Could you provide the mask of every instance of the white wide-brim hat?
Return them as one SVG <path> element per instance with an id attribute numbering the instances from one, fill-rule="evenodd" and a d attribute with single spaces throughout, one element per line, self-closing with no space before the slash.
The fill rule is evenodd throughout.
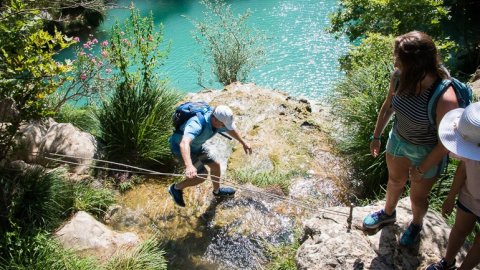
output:
<path id="1" fill-rule="evenodd" d="M 476 102 L 464 109 L 460 108 L 452 110 L 445 114 L 445 115 L 441 121 L 438 129 L 439 137 L 443 145 L 451 152 L 461 157 L 473 160 L 480 161 L 480 102 Z"/>

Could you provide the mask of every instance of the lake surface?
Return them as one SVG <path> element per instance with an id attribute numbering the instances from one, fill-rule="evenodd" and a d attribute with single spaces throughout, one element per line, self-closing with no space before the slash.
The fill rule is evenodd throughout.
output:
<path id="1" fill-rule="evenodd" d="M 317 99 L 331 91 L 334 84 L 344 75 L 339 71 L 338 58 L 346 52 L 349 44 L 346 38 L 335 39 L 333 35 L 326 33 L 326 28 L 329 24 L 328 14 L 337 8 L 337 1 L 331 0 L 238 0 L 228 1 L 235 13 L 242 13 L 249 9 L 253 12 L 248 22 L 266 33 L 268 39 L 265 44 L 266 56 L 262 64 L 250 74 L 248 81 L 263 87 L 281 90 L 297 97 L 306 97 L 312 99 Z M 164 66 L 164 74 L 170 78 L 170 85 L 184 92 L 196 92 L 202 89 L 197 83 L 197 74 L 189 63 L 196 61 L 205 62 L 205 57 L 202 58 L 201 49 L 192 36 L 193 25 L 185 16 L 199 21 L 203 16 L 204 7 L 195 0 L 145 0 L 141 1 L 133 1 L 143 16 L 152 11 L 156 25 L 163 23 L 164 29 L 165 41 L 171 41 L 171 50 Z M 106 19 L 94 35 L 100 40 L 108 39 L 108 34 L 116 19 L 121 21 L 129 16 L 129 10 L 124 8 L 110 10 Z M 119 0 L 117 5 L 127 7 L 131 2 L 126 0 Z M 208 87 L 221 88 L 220 84 L 210 83 Z"/>

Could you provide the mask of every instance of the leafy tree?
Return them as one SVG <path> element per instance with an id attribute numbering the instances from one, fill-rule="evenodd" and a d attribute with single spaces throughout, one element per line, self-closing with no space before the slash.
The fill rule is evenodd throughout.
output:
<path id="1" fill-rule="evenodd" d="M 49 33 L 53 33 L 56 26 L 60 31 L 66 33 L 82 30 L 89 27 L 97 27 L 104 19 L 106 12 L 106 5 L 104 0 L 23 0 L 22 3 L 27 7 L 24 9 L 18 10 L 10 14 L 3 14 L 0 18 L 2 20 L 9 16 L 14 17 L 18 15 L 22 15 L 34 11 L 40 12 L 42 19 L 44 22 L 44 30 L 48 29 Z"/>
<path id="2" fill-rule="evenodd" d="M 464 74 L 456 74 L 465 77 L 475 72 L 476 69 L 480 68 L 480 28 L 478 27 L 480 24 L 480 18 L 478 15 L 480 11 L 480 1 L 476 0 L 444 0 L 445 4 L 449 9 L 449 18 L 448 23 L 445 23 L 445 32 L 456 42 L 460 45 L 456 54 L 455 60 L 460 70 L 462 70 Z"/>
<path id="3" fill-rule="evenodd" d="M 347 72 L 363 68 L 364 67 L 373 65 L 379 61 L 391 59 L 393 64 L 393 47 L 394 37 L 390 35 L 386 36 L 376 33 L 368 33 L 365 39 L 363 39 L 359 45 L 351 45 L 351 46 L 347 55 L 343 56 L 339 60 L 341 69 L 347 71 Z"/>
<path id="4" fill-rule="evenodd" d="M 166 54 L 166 50 L 161 50 L 159 47 L 163 39 L 163 30 L 154 28 L 153 16 L 140 18 L 138 10 L 132 8 L 130 18 L 125 21 L 124 28 L 117 22 L 112 29 L 111 45 L 108 50 L 110 60 L 117 70 L 113 72 L 117 84 L 111 97 L 103 100 L 100 110 L 96 114 L 100 127 L 100 138 L 104 143 L 108 159 L 136 164 L 158 162 L 170 155 L 168 143 L 168 137 L 171 133 L 171 118 L 174 108 L 180 97 L 177 93 L 168 88 L 166 80 L 158 77 L 159 69 Z"/>
<path id="5" fill-rule="evenodd" d="M 208 62 L 217 81 L 225 85 L 238 81 L 244 81 L 251 70 L 257 66 L 264 55 L 263 41 L 265 40 L 265 35 L 261 32 L 247 25 L 247 20 L 252 13 L 249 9 L 243 14 L 236 15 L 231 11 L 231 7 L 221 0 L 208 1 L 202 0 L 199 2 L 207 8 L 203 21 L 199 21 L 191 20 L 195 28 L 194 37 L 203 47 L 205 56 L 207 56 Z M 203 74 L 201 67 L 196 67 L 199 74 L 199 84 L 203 86 L 201 75 Z"/>
<path id="6" fill-rule="evenodd" d="M 392 35 L 396 36 L 414 30 L 420 30 L 428 33 L 433 37 L 438 37 L 442 34 L 441 27 L 441 21 L 447 17 L 447 10 L 443 5 L 443 0 L 406 0 L 402 1 L 394 0 L 341 0 L 339 9 L 330 16 L 331 26 L 328 32 L 342 34 L 346 34 L 351 41 L 363 37 L 368 33 L 379 33 L 385 35 Z"/>
<path id="7" fill-rule="evenodd" d="M 13 143 L 13 138 L 16 133 L 21 122 L 50 115 L 51 111 L 46 102 L 46 97 L 54 92 L 63 82 L 57 76 L 70 70 L 71 66 L 67 63 L 56 62 L 53 57 L 59 49 L 66 48 L 74 42 L 66 38 L 56 31 L 52 35 L 42 29 L 42 21 L 37 10 L 30 10 L 22 0 L 10 0 L 9 4 L 2 7 L 0 18 L 0 100 L 13 100 L 17 116 L 1 127 L 6 130 L 0 134 L 0 160 L 4 160 L 7 156 Z"/>

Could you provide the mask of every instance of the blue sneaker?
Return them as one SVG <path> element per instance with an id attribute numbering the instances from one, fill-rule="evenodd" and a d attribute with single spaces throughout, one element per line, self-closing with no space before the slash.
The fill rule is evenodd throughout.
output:
<path id="1" fill-rule="evenodd" d="M 399 243 L 401 245 L 407 247 L 413 246 L 417 241 L 419 237 L 419 235 L 422 229 L 422 225 L 416 225 L 412 223 L 410 223 L 406 230 L 402 233 Z"/>
<path id="2" fill-rule="evenodd" d="M 213 195 L 216 197 L 230 197 L 234 196 L 235 192 L 236 192 L 235 189 L 228 187 L 221 187 L 217 192 L 213 192 Z"/>
<path id="3" fill-rule="evenodd" d="M 376 212 L 374 212 L 366 216 L 363 221 L 363 227 L 366 229 L 375 229 L 382 225 L 384 225 L 397 222 L 396 221 L 396 211 L 394 211 L 391 215 L 387 215 L 384 211 L 383 209 Z"/>
<path id="4" fill-rule="evenodd" d="M 176 204 L 181 207 L 185 207 L 185 203 L 183 199 L 183 191 L 175 188 L 175 184 L 172 184 L 168 189 L 168 191 L 171 196 Z"/>
<path id="5" fill-rule="evenodd" d="M 442 258 L 440 261 L 434 264 L 430 264 L 425 270 L 453 270 L 457 269 L 455 265 L 456 264 L 456 260 L 454 259 L 452 263 L 450 264 L 444 259 L 446 258 Z"/>

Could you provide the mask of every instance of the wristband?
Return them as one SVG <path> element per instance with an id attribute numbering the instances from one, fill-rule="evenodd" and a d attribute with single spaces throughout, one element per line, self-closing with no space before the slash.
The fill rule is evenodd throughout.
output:
<path id="1" fill-rule="evenodd" d="M 371 141 L 375 140 L 379 140 L 380 142 L 381 138 L 382 137 L 375 137 L 373 134 L 370 138 Z"/>

